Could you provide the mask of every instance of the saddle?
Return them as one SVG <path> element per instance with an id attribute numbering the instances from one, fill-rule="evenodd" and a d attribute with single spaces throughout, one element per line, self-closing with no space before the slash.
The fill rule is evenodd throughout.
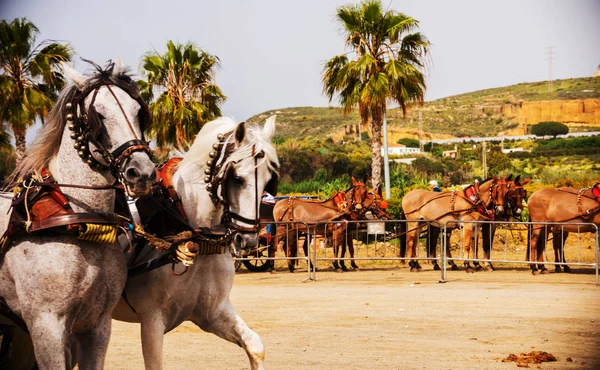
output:
<path id="1" fill-rule="evenodd" d="M 20 235 L 31 234 L 54 233 L 75 235 L 78 239 L 110 244 L 116 242 L 118 227 L 124 227 L 129 228 L 129 223 L 114 213 L 75 213 L 68 200 L 50 173 L 46 170 L 42 170 L 41 176 L 31 175 L 17 185 L 13 190 L 15 195 L 11 203 L 11 212 L 7 229 L 0 239 L 0 251 L 5 252 L 8 245 Z"/>

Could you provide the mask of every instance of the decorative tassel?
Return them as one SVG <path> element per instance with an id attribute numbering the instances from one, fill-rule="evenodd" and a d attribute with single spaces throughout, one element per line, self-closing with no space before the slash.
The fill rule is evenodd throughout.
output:
<path id="1" fill-rule="evenodd" d="M 92 224 L 86 224 L 86 229 L 83 233 L 79 235 L 78 239 L 100 243 L 109 244 L 115 243 L 117 239 L 117 229 L 116 225 Z"/>

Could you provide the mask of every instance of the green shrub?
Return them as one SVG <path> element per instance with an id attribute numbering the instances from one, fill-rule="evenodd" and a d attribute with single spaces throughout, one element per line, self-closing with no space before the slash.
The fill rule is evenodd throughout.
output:
<path id="1" fill-rule="evenodd" d="M 397 144 L 402 144 L 406 146 L 407 147 L 415 148 L 419 148 L 420 146 L 419 140 L 411 138 L 402 138 L 396 141 Z"/>
<path id="2" fill-rule="evenodd" d="M 560 122 L 550 121 L 542 122 L 535 125 L 531 126 L 531 133 L 537 136 L 554 136 L 568 134 L 569 130 L 568 126 Z"/>

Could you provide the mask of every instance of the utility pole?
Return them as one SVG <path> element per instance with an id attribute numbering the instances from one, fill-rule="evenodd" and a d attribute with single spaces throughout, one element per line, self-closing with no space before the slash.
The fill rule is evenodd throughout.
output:
<path id="1" fill-rule="evenodd" d="M 487 178 L 487 161 L 486 154 L 487 156 L 486 149 L 486 143 L 484 140 L 482 143 L 482 178 L 485 179 Z"/>
<path id="2" fill-rule="evenodd" d="M 553 47 L 551 46 L 550 46 L 546 48 L 546 51 L 547 59 L 549 63 L 549 92 L 553 92 L 553 88 L 552 84 L 553 84 L 552 70 L 553 50 L 552 51 Z"/>
<path id="3" fill-rule="evenodd" d="M 422 121 L 422 112 L 423 111 L 419 110 L 419 122 L 418 126 L 419 138 L 419 149 L 422 154 L 424 152 L 422 136 L 423 136 Z"/>
<path id="4" fill-rule="evenodd" d="M 390 199 L 391 194 L 390 193 L 390 177 L 389 170 L 390 172 L 389 165 L 388 147 L 387 128 L 387 118 L 384 112 L 383 121 L 383 134 L 384 156 L 384 173 L 385 195 L 385 199 Z"/>

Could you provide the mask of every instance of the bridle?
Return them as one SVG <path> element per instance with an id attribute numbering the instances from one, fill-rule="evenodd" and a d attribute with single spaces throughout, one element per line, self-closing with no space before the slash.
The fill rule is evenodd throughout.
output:
<path id="1" fill-rule="evenodd" d="M 244 233 L 257 233 L 260 229 L 260 219 L 259 210 L 262 194 L 258 194 L 258 160 L 265 157 L 265 152 L 261 150 L 257 153 L 255 144 L 252 145 L 251 155 L 254 159 L 255 164 L 254 169 L 255 192 L 254 196 L 255 202 L 255 219 L 249 219 L 236 212 L 232 211 L 230 207 L 231 203 L 228 197 L 225 184 L 232 176 L 233 165 L 240 161 L 228 161 L 229 156 L 235 151 L 235 144 L 233 140 L 234 132 L 231 131 L 217 136 L 217 142 L 213 144 L 211 152 L 209 154 L 210 159 L 206 162 L 205 177 L 206 188 L 216 209 L 220 203 L 223 207 L 223 211 L 221 219 L 221 224 L 225 225 L 230 229 Z M 276 196 L 277 178 L 276 174 L 272 174 L 272 178 L 264 189 L 271 194 Z M 240 222 L 252 226 L 242 226 L 235 222 L 236 220 Z"/>
<path id="2" fill-rule="evenodd" d="M 527 192 L 522 185 L 518 184 L 517 182 L 513 182 L 514 186 L 515 187 L 511 187 L 511 184 L 508 184 L 507 198 L 507 202 L 513 214 L 512 216 L 518 216 L 513 213 L 519 208 L 522 208 L 522 200 L 526 198 Z M 521 201 L 521 207 L 518 206 Z"/>
<path id="3" fill-rule="evenodd" d="M 507 187 L 507 182 L 505 178 L 500 178 L 497 180 L 492 180 L 493 182 L 489 189 L 490 202 L 486 205 L 486 209 L 490 209 L 491 206 L 494 211 L 498 206 L 505 206 L 505 201 L 500 204 L 497 201 L 498 193 L 500 187 Z M 507 195 L 507 192 L 505 192 L 505 196 L 502 198 L 504 201 Z"/>
<path id="4" fill-rule="evenodd" d="M 367 195 L 365 184 L 361 182 L 356 182 L 348 191 L 344 192 L 350 197 L 349 203 L 347 199 L 347 203 L 349 204 L 348 210 L 352 212 L 361 212 L 364 208 L 364 203 L 366 199 Z M 356 188 L 360 186 L 365 187 L 365 191 L 362 197 L 359 202 L 355 202 L 355 196 Z M 360 205 L 360 208 L 357 208 L 357 205 Z"/>
<path id="5" fill-rule="evenodd" d="M 121 103 L 110 86 L 114 83 L 108 81 L 97 83 L 77 92 L 72 101 L 65 103 L 65 109 L 66 113 L 65 118 L 68 123 L 68 127 L 71 132 L 70 137 L 75 141 L 74 146 L 82 160 L 86 162 L 92 169 L 107 168 L 117 179 L 122 180 L 122 169 L 125 162 L 133 153 L 142 151 L 151 156 L 151 150 L 143 136 L 143 132 L 149 124 L 151 117 L 148 107 L 141 97 L 130 93 L 125 90 L 140 106 L 138 116 L 142 137 L 139 139 Z M 111 152 L 100 143 L 100 135 L 105 128 L 94 105 L 99 89 L 105 86 L 114 98 L 122 113 L 134 138 L 124 143 Z M 93 94 L 90 104 L 86 107 L 85 100 L 89 94 Z M 90 148 L 91 143 L 96 149 Z"/>

